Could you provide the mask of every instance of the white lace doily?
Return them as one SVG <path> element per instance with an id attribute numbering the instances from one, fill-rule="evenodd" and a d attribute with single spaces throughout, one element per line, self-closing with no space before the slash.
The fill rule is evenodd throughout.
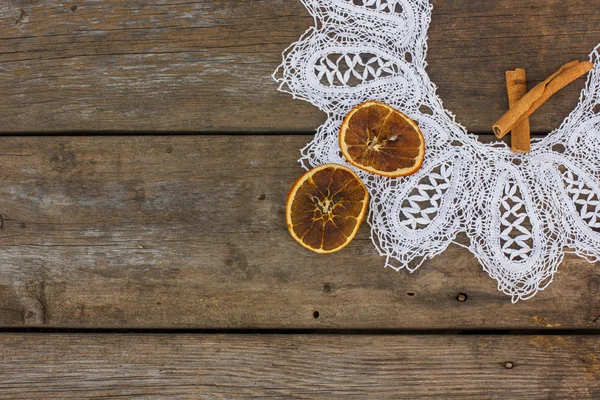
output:
<path id="1" fill-rule="evenodd" d="M 282 64 L 274 74 L 280 89 L 317 106 L 328 115 L 327 122 L 319 128 L 315 137 L 302 151 L 301 162 L 306 169 L 326 163 L 339 163 L 350 167 L 339 151 L 338 132 L 344 116 L 355 106 L 367 100 L 382 101 L 407 114 L 418 123 L 426 139 L 426 156 L 422 169 L 410 177 L 395 179 L 376 176 L 353 168 L 365 183 L 371 195 L 369 222 L 372 229 L 371 237 L 380 254 L 387 257 L 386 266 L 413 271 L 425 261 L 443 252 L 461 231 L 470 239 L 469 248 L 492 278 L 497 279 L 499 289 L 516 300 L 530 298 L 549 285 L 566 251 L 572 251 L 593 263 L 600 258 L 600 115 L 593 109 L 600 101 L 600 68 L 598 48 L 590 56 L 595 64 L 576 108 L 557 130 L 532 144 L 532 152 L 525 154 L 514 153 L 504 143 L 484 144 L 468 133 L 443 106 L 426 72 L 427 31 L 431 17 L 431 6 L 428 0 L 302 0 L 315 19 L 315 25 L 285 51 Z"/>

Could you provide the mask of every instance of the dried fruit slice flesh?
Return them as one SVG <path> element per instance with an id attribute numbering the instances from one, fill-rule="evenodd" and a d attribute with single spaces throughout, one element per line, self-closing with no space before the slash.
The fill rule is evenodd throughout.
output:
<path id="1" fill-rule="evenodd" d="M 422 133 L 416 123 L 406 115 L 383 103 L 374 101 L 369 101 L 354 108 L 346 117 L 340 130 L 339 140 L 342 153 L 351 164 L 366 171 L 379 175 L 390 177 L 398 177 L 412 175 L 421 168 L 425 154 L 425 141 Z"/>
<path id="2" fill-rule="evenodd" d="M 355 236 L 366 212 L 369 196 L 366 187 L 353 171 L 343 166 L 335 164 L 326 164 L 309 171 L 299 178 L 289 192 L 286 207 L 287 226 L 293 238 L 304 247 L 316 253 L 325 254 L 337 252 L 348 245 Z"/>

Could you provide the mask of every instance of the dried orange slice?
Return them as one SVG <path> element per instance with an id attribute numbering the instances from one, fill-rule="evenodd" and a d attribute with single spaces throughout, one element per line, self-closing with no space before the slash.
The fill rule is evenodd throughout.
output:
<path id="1" fill-rule="evenodd" d="M 399 177 L 413 174 L 421 168 L 425 153 L 425 143 L 423 135 L 416 123 L 406 115 L 385 104 L 374 101 L 369 101 L 356 107 L 346 116 L 340 131 L 339 140 L 342 153 L 351 164 L 368 172 L 389 177 Z"/>
<path id="2" fill-rule="evenodd" d="M 332 164 L 326 164 L 309 171 L 299 178 L 289 192 L 286 207 L 286 215 L 287 225 L 292 237 L 304 247 L 317 253 L 324 254 L 337 252 L 348 245 L 356 234 L 366 212 L 369 196 L 366 188 L 360 179 L 349 169 L 340 165 Z"/>

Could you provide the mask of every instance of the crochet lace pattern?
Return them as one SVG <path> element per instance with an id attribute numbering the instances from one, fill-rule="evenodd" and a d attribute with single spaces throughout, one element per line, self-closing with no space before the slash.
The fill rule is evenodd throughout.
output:
<path id="1" fill-rule="evenodd" d="M 531 153 L 514 153 L 503 143 L 484 144 L 468 133 L 443 106 L 426 72 L 427 33 L 432 7 L 428 0 L 301 0 L 314 17 L 315 23 L 299 40 L 284 51 L 282 63 L 274 75 L 280 90 L 312 103 L 328 115 L 326 123 L 319 128 L 314 138 L 302 151 L 301 163 L 306 169 L 326 163 L 338 163 L 352 168 L 365 183 L 371 195 L 369 219 L 372 240 L 381 255 L 386 256 L 386 267 L 414 271 L 426 260 L 441 254 L 463 231 L 471 241 L 468 247 L 491 277 L 497 280 L 499 290 L 512 297 L 513 302 L 530 298 L 549 285 L 567 250 L 595 263 L 600 257 L 600 115 L 594 107 L 600 102 L 600 72 L 598 48 L 589 56 L 595 65 L 589 76 L 578 105 L 560 127 L 541 140 L 533 141 Z M 376 100 L 386 103 L 408 115 L 418 123 L 426 139 L 426 156 L 422 169 L 412 176 L 394 179 L 377 176 L 354 168 L 340 155 L 338 133 L 344 117 L 355 106 L 367 100 Z"/>

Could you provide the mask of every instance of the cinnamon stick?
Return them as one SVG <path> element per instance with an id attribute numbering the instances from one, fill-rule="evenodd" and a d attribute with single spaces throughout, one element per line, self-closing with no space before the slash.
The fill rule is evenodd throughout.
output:
<path id="1" fill-rule="evenodd" d="M 573 61 L 564 65 L 555 73 L 535 87 L 524 96 L 502 117 L 493 125 L 493 131 L 498 138 L 502 138 L 517 125 L 527 118 L 538 108 L 554 94 L 593 68 L 593 64 L 590 62 Z"/>
<path id="2" fill-rule="evenodd" d="M 509 108 L 513 108 L 520 99 L 527 93 L 526 76 L 526 70 L 519 68 L 513 71 L 506 71 L 506 85 L 508 94 Z M 513 152 L 520 152 L 525 153 L 530 151 L 530 145 L 531 141 L 530 136 L 530 125 L 529 118 L 526 118 L 513 128 L 511 134 L 511 144 Z"/>

